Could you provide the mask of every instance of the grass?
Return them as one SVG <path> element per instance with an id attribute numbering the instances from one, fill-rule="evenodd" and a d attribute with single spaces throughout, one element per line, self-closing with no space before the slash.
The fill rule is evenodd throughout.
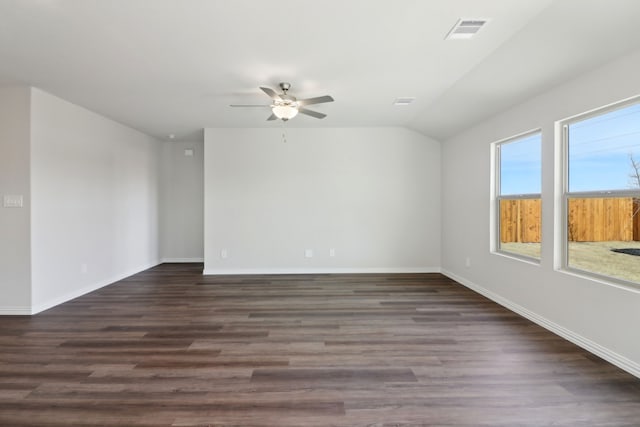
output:
<path id="1" fill-rule="evenodd" d="M 501 243 L 500 247 L 501 251 L 508 252 L 527 257 L 539 259 L 541 252 L 541 243 L 519 243 L 511 242 L 509 243 Z"/>
<path id="2" fill-rule="evenodd" d="M 611 249 L 634 248 L 640 248 L 640 242 L 632 241 L 606 241 L 602 242 L 569 242 L 569 267 L 578 269 L 637 283 L 640 283 L 640 257 L 631 255 L 612 252 Z M 500 250 L 534 258 L 540 258 L 540 243 L 503 243 Z"/>

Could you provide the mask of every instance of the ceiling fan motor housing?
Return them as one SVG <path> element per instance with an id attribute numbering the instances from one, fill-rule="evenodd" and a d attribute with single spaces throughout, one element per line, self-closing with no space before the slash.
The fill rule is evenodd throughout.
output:
<path id="1" fill-rule="evenodd" d="M 290 83 L 286 82 L 281 82 L 280 81 L 279 86 L 285 93 L 290 89 L 291 85 Z"/>

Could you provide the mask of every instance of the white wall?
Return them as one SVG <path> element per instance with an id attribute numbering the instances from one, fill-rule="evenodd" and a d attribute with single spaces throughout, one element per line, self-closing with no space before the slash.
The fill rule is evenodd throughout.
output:
<path id="1" fill-rule="evenodd" d="M 32 89 L 31 112 L 32 265 L 32 310 L 36 312 L 72 298 L 159 263 L 158 175 L 160 143 L 153 138 L 75 105 L 36 89 Z"/>
<path id="2" fill-rule="evenodd" d="M 162 142 L 161 185 L 161 255 L 163 262 L 202 262 L 204 257 L 204 143 L 200 142 Z M 185 150 L 190 150 L 192 156 L 185 156 Z"/>
<path id="3" fill-rule="evenodd" d="M 29 314 L 31 301 L 30 248 L 30 204 L 29 126 L 30 90 L 24 86 L 14 88 L 0 88 L 0 314 Z M 4 208 L 2 201 L 5 195 L 23 195 L 23 208 Z"/>
<path id="4" fill-rule="evenodd" d="M 640 341 L 638 331 L 640 323 L 640 294 L 638 290 L 605 284 L 554 270 L 554 236 L 559 230 L 554 224 L 554 210 L 558 203 L 558 195 L 554 193 L 554 122 L 640 93 L 640 82 L 637 71 L 640 67 L 640 51 L 599 68 L 503 113 L 443 143 L 443 171 L 442 216 L 443 220 L 442 261 L 443 272 L 469 286 L 503 303 L 639 376 L 640 372 Z M 490 143 L 538 127 L 542 127 L 543 147 L 543 249 L 541 265 L 530 264 L 507 257 L 490 253 L 489 216 L 490 202 Z M 471 267 L 465 267 L 466 256 L 471 257 Z"/>
<path id="5" fill-rule="evenodd" d="M 282 128 L 262 129 L 205 129 L 205 273 L 311 272 L 440 271 L 440 144 L 415 132 L 398 128 L 342 128 L 286 129 L 287 143 L 283 142 Z M 314 250 L 314 258 L 305 258 L 305 248 Z M 221 259 L 222 249 L 228 250 L 228 258 Z M 329 248 L 335 248 L 335 257 L 329 257 Z"/>

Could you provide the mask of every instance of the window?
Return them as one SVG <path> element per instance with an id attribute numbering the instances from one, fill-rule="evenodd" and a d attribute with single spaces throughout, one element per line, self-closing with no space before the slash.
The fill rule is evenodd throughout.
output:
<path id="1" fill-rule="evenodd" d="M 604 109 L 563 122 L 563 133 L 565 158 L 564 203 L 564 267 L 590 274 L 640 284 L 640 104 L 636 99 L 635 103 L 627 103 Z"/>
<path id="2" fill-rule="evenodd" d="M 497 231 L 495 235 L 496 247 L 499 252 L 503 252 L 527 258 L 540 259 L 541 239 L 541 131 L 534 131 L 495 143 L 495 164 L 496 202 L 495 219 L 497 223 Z"/>

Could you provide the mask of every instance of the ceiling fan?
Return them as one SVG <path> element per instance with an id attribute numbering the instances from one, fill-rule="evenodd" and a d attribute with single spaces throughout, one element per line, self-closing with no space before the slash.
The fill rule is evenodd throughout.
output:
<path id="1" fill-rule="evenodd" d="M 282 82 L 278 85 L 282 91 L 281 95 L 277 93 L 272 89 L 267 87 L 261 87 L 259 88 L 273 100 L 272 104 L 268 105 L 253 105 L 231 104 L 230 107 L 268 107 L 272 109 L 272 113 L 267 119 L 268 121 L 281 119 L 285 122 L 294 117 L 299 113 L 311 116 L 322 120 L 327 115 L 322 113 L 304 108 L 309 105 L 331 102 L 335 101 L 332 97 L 328 95 L 300 100 L 293 96 L 287 93 L 291 86 L 290 83 Z"/>

